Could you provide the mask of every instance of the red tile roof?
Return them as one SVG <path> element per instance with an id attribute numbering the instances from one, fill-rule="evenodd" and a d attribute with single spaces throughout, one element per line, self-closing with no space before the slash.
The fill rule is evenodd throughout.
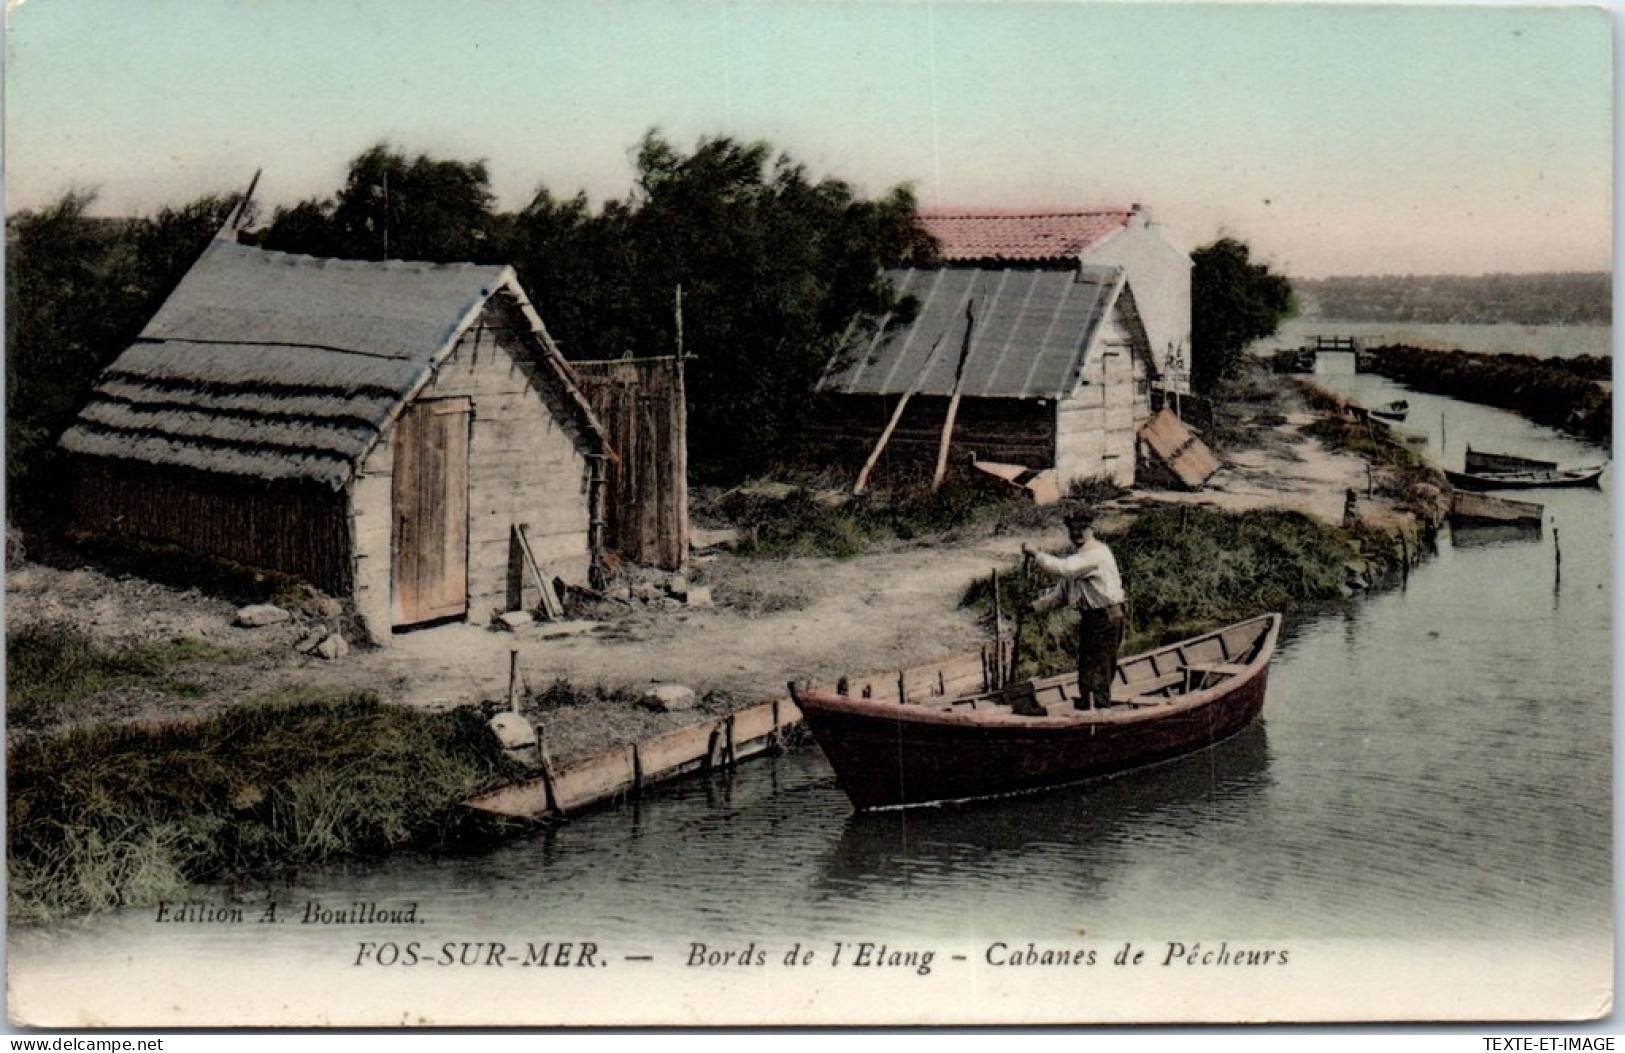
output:
<path id="1" fill-rule="evenodd" d="M 1136 212 L 1136 208 L 1112 208 L 1108 209 L 999 211 L 932 210 L 921 213 L 922 224 L 940 242 L 943 259 L 951 262 L 999 260 L 1014 261 L 1069 260 L 1127 226 Z"/>

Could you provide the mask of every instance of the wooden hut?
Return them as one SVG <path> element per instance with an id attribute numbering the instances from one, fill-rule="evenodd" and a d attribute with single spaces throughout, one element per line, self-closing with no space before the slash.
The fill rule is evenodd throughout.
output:
<path id="1" fill-rule="evenodd" d="M 818 438 L 859 458 L 882 443 L 893 473 L 914 470 L 941 458 L 945 434 L 955 462 L 973 455 L 981 460 L 1052 470 L 1061 489 L 1078 480 L 1102 477 L 1130 486 L 1135 478 L 1137 428 L 1151 416 L 1151 387 L 1162 378 L 1122 266 L 1075 265 L 1045 268 L 946 267 L 902 270 L 889 274 L 901 293 L 918 301 L 918 313 L 904 324 L 889 319 L 869 339 L 835 359 L 822 380 Z"/>
<path id="2" fill-rule="evenodd" d="M 538 600 L 540 584 L 587 581 L 598 558 L 600 489 L 606 448 L 603 433 L 510 267 L 329 260 L 270 252 L 221 240 L 211 245 L 136 340 L 100 377 L 89 402 L 60 442 L 77 463 L 75 517 L 87 531 L 174 543 L 199 552 L 300 577 L 336 596 L 349 597 L 372 639 L 384 643 L 392 632 L 451 619 L 480 621 Z"/>

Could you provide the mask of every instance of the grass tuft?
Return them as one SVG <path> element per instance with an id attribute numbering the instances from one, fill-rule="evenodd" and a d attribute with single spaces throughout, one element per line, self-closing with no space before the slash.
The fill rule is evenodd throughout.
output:
<path id="1" fill-rule="evenodd" d="M 111 727 L 79 730 L 29 743 L 9 751 L 8 842 L 10 869 L 9 908 L 14 919 L 35 919 L 156 902 L 187 882 L 216 880 L 231 874 L 383 854 L 403 847 L 443 845 L 457 835 L 462 799 L 517 772 L 472 707 L 431 715 L 385 705 L 366 692 L 335 698 L 245 705 L 200 722 L 161 728 Z"/>

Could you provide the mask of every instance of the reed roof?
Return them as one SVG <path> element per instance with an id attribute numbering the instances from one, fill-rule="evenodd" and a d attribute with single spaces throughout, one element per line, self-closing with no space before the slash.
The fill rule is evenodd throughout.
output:
<path id="1" fill-rule="evenodd" d="M 499 266 L 334 260 L 279 253 L 223 241 L 213 242 L 138 337 L 101 375 L 88 404 L 62 438 L 63 448 L 85 455 L 120 458 L 265 479 L 310 479 L 338 488 L 344 486 L 402 405 L 418 391 L 493 295 L 506 289 L 527 312 L 530 308 L 511 268 Z M 555 374 L 579 403 L 562 362 L 552 362 Z M 542 357 L 557 357 L 556 349 L 539 333 Z"/>

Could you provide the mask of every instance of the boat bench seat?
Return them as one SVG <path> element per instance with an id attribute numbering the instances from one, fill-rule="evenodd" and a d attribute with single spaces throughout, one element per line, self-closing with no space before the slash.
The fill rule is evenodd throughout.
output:
<path id="1" fill-rule="evenodd" d="M 1144 697 L 1172 688 L 1182 687 L 1185 681 L 1184 669 L 1180 669 L 1170 673 L 1125 684 L 1114 685 L 1111 693 L 1113 701 L 1126 702 L 1132 704 L 1152 704 L 1163 699 L 1152 699 Z"/>
<path id="2" fill-rule="evenodd" d="M 1243 664 L 1215 663 L 1213 664 L 1198 664 L 1187 667 L 1189 671 L 1196 673 L 1208 673 L 1223 676 L 1235 676 L 1245 671 L 1248 667 Z"/>

